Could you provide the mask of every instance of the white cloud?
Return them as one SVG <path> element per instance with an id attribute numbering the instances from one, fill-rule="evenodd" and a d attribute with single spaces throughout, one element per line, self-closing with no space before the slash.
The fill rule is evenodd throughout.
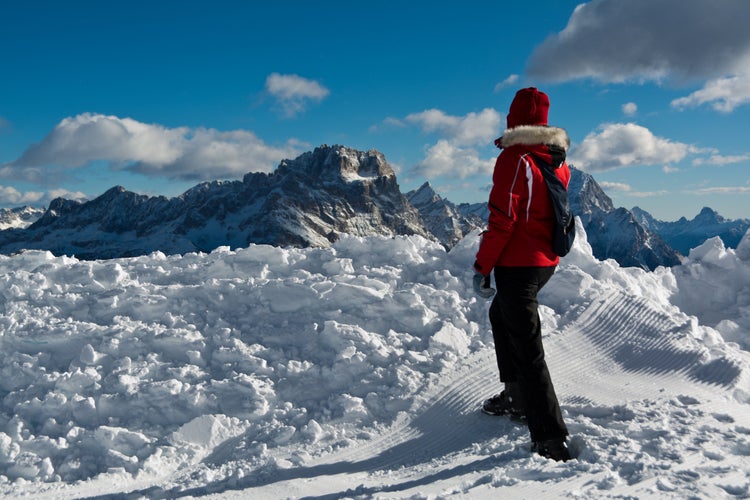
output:
<path id="1" fill-rule="evenodd" d="M 740 155 L 726 155 L 714 154 L 706 158 L 695 158 L 692 163 L 697 166 L 702 165 L 714 165 L 721 166 L 744 162 L 750 160 L 750 154 Z"/>
<path id="2" fill-rule="evenodd" d="M 151 124 L 145 124 L 132 119 L 86 113 L 62 120 L 42 141 L 29 147 L 20 158 L 0 168 L 0 177 L 19 179 L 40 183 L 50 179 L 50 172 L 64 176 L 64 169 L 79 168 L 96 161 L 107 161 L 113 169 L 130 170 L 153 176 L 189 180 L 198 180 L 237 177 L 251 171 L 272 171 L 281 159 L 296 156 L 300 145 L 291 140 L 279 148 L 266 144 L 251 132 L 242 130 L 225 132 L 206 128 L 191 129 L 186 127 L 172 128 Z"/>
<path id="3" fill-rule="evenodd" d="M 637 104 L 632 102 L 629 102 L 622 105 L 622 112 L 627 116 L 634 116 L 637 112 L 638 108 Z"/>
<path id="4" fill-rule="evenodd" d="M 715 79 L 708 81 L 703 88 L 685 97 L 673 100 L 671 104 L 678 109 L 684 109 L 690 107 L 696 107 L 705 104 L 710 104 L 712 108 L 718 111 L 726 113 L 732 112 L 737 107 L 744 104 L 750 103 L 750 74 L 746 73 L 740 76 L 733 76 Z"/>
<path id="5" fill-rule="evenodd" d="M 745 194 L 750 193 L 750 187 L 746 186 L 728 186 L 724 187 L 716 187 L 704 188 L 696 190 L 690 191 L 690 193 L 699 195 L 722 194 Z"/>
<path id="6" fill-rule="evenodd" d="M 394 117 L 386 117 L 381 123 L 372 125 L 367 129 L 371 133 L 375 133 L 379 132 L 384 129 L 403 128 L 408 125 L 402 120 Z"/>
<path id="7" fill-rule="evenodd" d="M 602 171 L 625 167 L 644 165 L 670 164 L 681 161 L 689 154 L 698 153 L 702 151 L 694 146 L 655 136 L 651 131 L 644 127 L 633 123 L 625 124 L 606 124 L 600 127 L 598 131 L 588 134 L 581 143 L 570 152 L 570 162 L 581 168 L 591 172 Z"/>
<path id="8" fill-rule="evenodd" d="M 664 190 L 660 190 L 658 191 L 651 191 L 641 192 L 631 191 L 627 193 L 627 196 L 632 197 L 640 198 L 644 198 L 659 197 L 668 194 L 668 191 Z"/>
<path id="9" fill-rule="evenodd" d="M 494 88 L 494 92 L 498 92 L 503 89 L 516 84 L 519 80 L 520 76 L 516 74 L 512 74 L 501 82 L 497 83 Z"/>
<path id="10" fill-rule="evenodd" d="M 36 204 L 44 197 L 44 193 L 36 192 L 32 192 L 22 193 L 12 186 L 0 186 L 0 206 L 34 204 Z"/>
<path id="11" fill-rule="evenodd" d="M 405 122 L 417 125 L 426 133 L 437 133 L 440 137 L 436 143 L 426 148 L 425 158 L 414 167 L 415 172 L 428 178 L 433 178 L 443 175 L 456 176 L 462 178 L 478 173 L 491 174 L 495 159 L 482 159 L 474 146 L 491 145 L 493 140 L 499 132 L 502 117 L 495 109 L 487 108 L 478 113 L 472 112 L 462 116 L 449 115 L 437 108 L 407 115 Z"/>
<path id="12" fill-rule="evenodd" d="M 428 148 L 424 159 L 415 168 L 416 172 L 428 178 L 432 178 L 444 175 L 463 178 L 480 173 L 490 175 L 494 167 L 495 160 L 481 160 L 476 150 L 459 146 L 444 139 L 440 139 L 436 144 Z"/>
<path id="13" fill-rule="evenodd" d="M 617 192 L 620 197 L 641 198 L 647 198 L 661 196 L 667 194 L 667 191 L 662 190 L 656 191 L 633 191 L 631 185 L 624 183 L 603 181 L 598 184 L 606 191 L 613 192 Z"/>
<path id="14" fill-rule="evenodd" d="M 602 188 L 606 190 L 626 192 L 631 190 L 631 186 L 627 184 L 623 183 L 615 182 L 603 181 L 599 183 Z"/>
<path id="15" fill-rule="evenodd" d="M 19 206 L 23 205 L 42 206 L 47 206 L 51 200 L 59 197 L 63 197 L 67 199 L 85 199 L 86 197 L 82 192 L 73 192 L 62 189 L 51 190 L 47 192 L 32 191 L 22 192 L 11 186 L 4 186 L 0 185 L 0 206 Z"/>
<path id="16" fill-rule="evenodd" d="M 704 0 L 594 0 L 577 6 L 563 31 L 551 36 L 536 49 L 529 60 L 527 71 L 530 76 L 551 81 L 565 81 L 583 78 L 589 78 L 603 82 L 645 81 L 669 79 L 675 81 L 701 80 L 743 73 L 750 63 L 750 32 L 747 28 L 747 21 L 750 17 L 750 3 L 746 0 L 721 0 L 720 5 Z"/>
<path id="17" fill-rule="evenodd" d="M 273 73 L 267 77 L 265 85 L 266 90 L 270 95 L 274 97 L 284 113 L 288 117 L 293 117 L 305 110 L 309 101 L 319 102 L 329 95 L 330 91 L 325 87 L 316 81 L 307 79 L 295 74 L 285 74 Z"/>
<path id="18" fill-rule="evenodd" d="M 448 115 L 439 109 L 432 109 L 408 115 L 405 119 L 407 122 L 419 125 L 426 132 L 437 132 L 444 138 L 457 145 L 465 146 L 481 144 L 491 144 L 492 140 L 499 132 L 501 121 L 501 114 L 491 108 L 487 108 L 478 113 L 471 112 L 464 116 L 458 116 Z"/>

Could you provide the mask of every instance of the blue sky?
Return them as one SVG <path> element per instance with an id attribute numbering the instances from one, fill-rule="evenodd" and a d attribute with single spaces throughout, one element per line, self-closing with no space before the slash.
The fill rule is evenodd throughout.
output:
<path id="1" fill-rule="evenodd" d="M 428 180 L 439 193 L 454 202 L 485 202 L 497 151 L 491 142 L 503 132 L 507 109 L 516 89 L 535 85 L 551 96 L 550 124 L 567 129 L 572 141 L 568 162 L 592 174 L 619 207 L 641 207 L 663 221 L 694 217 L 706 205 L 728 218 L 750 218 L 750 30 L 745 29 L 750 9 L 747 0 L 622 0 L 509 2 L 447 1 L 316 2 L 78 1 L 10 1 L 0 5 L 0 206 L 45 205 L 55 196 L 93 198 L 116 184 L 143 194 L 176 196 L 203 180 L 240 179 L 249 171 L 273 172 L 279 162 L 326 143 L 381 151 L 396 170 L 404 193 Z"/>

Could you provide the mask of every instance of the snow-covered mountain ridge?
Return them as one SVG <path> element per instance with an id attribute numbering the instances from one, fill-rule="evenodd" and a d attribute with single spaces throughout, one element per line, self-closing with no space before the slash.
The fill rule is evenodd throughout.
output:
<path id="1" fill-rule="evenodd" d="M 4 208 L 0 209 L 0 230 L 3 230 L 13 228 L 23 228 L 27 227 L 44 215 L 47 209 L 28 206 L 21 206 L 23 207 L 11 208 Z"/>
<path id="2" fill-rule="evenodd" d="M 57 255 L 74 255 L 79 258 L 96 259 L 143 255 L 156 251 L 172 254 L 200 251 L 208 252 L 222 246 L 241 248 L 251 243 L 303 247 L 327 247 L 343 234 L 359 236 L 378 235 L 422 235 L 451 248 L 471 231 L 485 226 L 488 214 L 486 202 L 456 205 L 438 195 L 428 183 L 406 194 L 401 193 L 394 171 L 382 154 L 374 150 L 365 152 L 337 145 L 324 145 L 293 160 L 283 160 L 273 174 L 249 173 L 240 181 L 218 181 L 199 184 L 176 198 L 152 197 L 129 192 L 118 185 L 88 203 L 57 198 L 45 212 L 26 208 L 0 213 L 0 252 L 10 254 L 26 249 L 48 250 Z M 590 175 L 573 168 L 570 189 L 571 207 L 581 219 L 596 257 L 602 259 L 613 258 L 622 265 L 651 269 L 678 264 L 681 258 L 659 235 L 673 226 L 656 221 L 642 211 L 617 208 Z M 727 235 L 717 214 L 712 225 L 680 220 L 680 233 L 704 234 L 701 242 L 712 235 Z M 732 237 L 744 226 L 732 228 Z"/>
<path id="3" fill-rule="evenodd" d="M 293 160 L 284 160 L 273 174 L 249 173 L 240 181 L 202 183 L 176 198 L 142 196 L 116 186 L 93 200 L 84 203 L 57 198 L 51 203 L 46 213 L 33 224 L 23 229 L 11 229 L 0 232 L 0 251 L 7 254 L 26 249 L 48 250 L 57 255 L 73 255 L 87 260 L 142 255 L 157 251 L 169 254 L 179 254 L 194 251 L 210 251 L 221 246 L 244 247 L 251 243 L 304 247 L 309 246 L 326 247 L 343 233 L 357 236 L 374 235 L 414 235 L 431 236 L 421 222 L 417 211 L 400 192 L 394 172 L 381 153 L 375 151 L 363 152 L 340 146 L 322 146 Z"/>
<path id="4" fill-rule="evenodd" d="M 683 255 L 687 255 L 691 249 L 699 246 L 710 237 L 717 236 L 721 238 L 725 245 L 736 248 L 743 236 L 750 227 L 750 219 L 727 220 L 709 207 L 705 207 L 691 221 L 684 217 L 674 222 L 668 222 L 657 220 L 647 212 L 635 206 L 632 211 L 641 225 L 657 233 L 672 247 Z"/>

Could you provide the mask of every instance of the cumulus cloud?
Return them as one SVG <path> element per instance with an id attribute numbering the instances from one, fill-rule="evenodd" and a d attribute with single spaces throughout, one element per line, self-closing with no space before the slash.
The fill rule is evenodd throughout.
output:
<path id="1" fill-rule="evenodd" d="M 703 88 L 685 97 L 677 99 L 672 101 L 672 106 L 678 109 L 683 109 L 708 104 L 714 109 L 721 112 L 728 113 L 733 111 L 737 107 L 744 104 L 750 103 L 750 74 L 746 73 L 740 76 L 735 76 L 727 77 L 711 80 L 705 84 Z"/>
<path id="2" fill-rule="evenodd" d="M 747 21 L 750 17 L 750 3 L 746 0 L 723 0 L 718 3 L 701 0 L 594 0 L 576 7 L 563 31 L 548 38 L 535 50 L 528 62 L 527 72 L 530 76 L 556 82 L 587 78 L 607 83 L 645 80 L 702 81 L 719 76 L 737 75 L 747 71 L 750 60 L 750 32 L 747 28 Z"/>
<path id="3" fill-rule="evenodd" d="M 316 81 L 307 79 L 295 74 L 285 74 L 273 73 L 266 78 L 265 88 L 268 93 L 275 98 L 283 113 L 288 117 L 293 117 L 305 110 L 309 102 L 318 102 L 328 96 L 330 92 L 328 89 Z"/>
<path id="4" fill-rule="evenodd" d="M 76 169 L 97 161 L 107 162 L 112 169 L 130 170 L 147 175 L 186 180 L 199 180 L 238 177 L 250 171 L 272 171 L 281 159 L 294 156 L 299 153 L 299 145 L 292 140 L 280 147 L 269 146 L 250 131 L 222 131 L 204 128 L 191 129 L 187 127 L 169 128 L 159 125 L 142 123 L 132 119 L 86 113 L 64 119 L 40 142 L 31 146 L 16 160 L 0 168 L 0 177 L 17 179 L 41 183 L 53 172 L 57 175 L 64 175 L 64 169 Z"/>
<path id="5" fill-rule="evenodd" d="M 432 109 L 408 115 L 404 122 L 419 126 L 425 133 L 436 133 L 439 137 L 438 142 L 426 148 L 425 158 L 415 166 L 415 172 L 430 179 L 441 175 L 452 175 L 462 178 L 479 173 L 491 173 L 494 166 L 494 159 L 481 159 L 476 146 L 492 144 L 492 140 L 498 134 L 501 122 L 501 116 L 495 109 L 487 108 L 478 113 L 472 112 L 462 116 L 449 115 L 439 109 Z"/>
<path id="6" fill-rule="evenodd" d="M 32 205 L 39 204 L 40 200 L 44 197 L 44 193 L 40 192 L 32 192 L 22 193 L 12 186 L 4 186 L 0 185 L 0 206 L 17 205 Z"/>
<path id="7" fill-rule="evenodd" d="M 464 116 L 457 116 L 449 115 L 438 109 L 432 109 L 408 115 L 406 121 L 419 126 L 426 132 L 437 132 L 454 144 L 464 146 L 490 143 L 499 130 L 502 115 L 492 108 L 487 108 L 478 113 L 471 112 Z"/>
<path id="8" fill-rule="evenodd" d="M 656 136 L 651 131 L 644 127 L 633 123 L 621 124 L 614 123 L 601 126 L 598 130 L 587 135 L 582 142 L 573 149 L 570 154 L 570 162 L 590 172 L 604 171 L 624 167 L 643 165 L 669 164 L 678 162 L 686 158 L 690 154 L 699 153 L 705 151 L 688 144 L 678 142 Z"/>
<path id="9" fill-rule="evenodd" d="M 490 174 L 494 167 L 494 159 L 482 160 L 475 149 L 458 146 L 445 139 L 440 139 L 436 144 L 427 148 L 425 158 L 415 166 L 415 172 L 430 178 L 447 175 L 463 178 L 479 173 Z"/>

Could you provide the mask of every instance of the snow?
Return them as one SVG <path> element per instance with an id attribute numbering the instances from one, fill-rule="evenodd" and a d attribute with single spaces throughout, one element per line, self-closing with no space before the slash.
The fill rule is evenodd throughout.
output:
<path id="1" fill-rule="evenodd" d="M 159 253 L 128 259 L 81 261 L 36 250 L 0 258 L 0 494 L 33 498 L 156 498 L 210 495 L 217 498 L 534 498 L 722 498 L 750 496 L 750 235 L 734 250 L 713 239 L 693 250 L 682 265 L 650 272 L 594 259 L 579 220 L 577 243 L 540 296 L 547 356 L 577 459 L 561 464 L 531 454 L 526 429 L 504 418 L 479 413 L 479 402 L 500 390 L 485 302 L 471 292 L 472 263 L 479 236 L 473 232 L 448 253 L 438 244 L 419 237 L 346 237 L 326 249 L 287 249 L 256 245 L 243 249 L 169 256 Z"/>

